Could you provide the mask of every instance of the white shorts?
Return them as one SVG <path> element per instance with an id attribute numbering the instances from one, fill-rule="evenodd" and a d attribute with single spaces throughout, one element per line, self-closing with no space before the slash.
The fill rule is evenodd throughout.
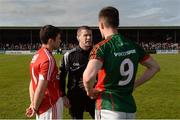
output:
<path id="1" fill-rule="evenodd" d="M 63 117 L 63 101 L 61 96 L 56 103 L 57 104 L 52 105 L 54 106 L 50 108 L 45 112 L 39 115 L 36 114 L 36 120 L 51 120 L 62 119 Z"/>
<path id="2" fill-rule="evenodd" d="M 121 112 L 106 110 L 95 110 L 95 120 L 112 120 L 127 119 L 135 119 L 135 113 L 131 113 Z"/>

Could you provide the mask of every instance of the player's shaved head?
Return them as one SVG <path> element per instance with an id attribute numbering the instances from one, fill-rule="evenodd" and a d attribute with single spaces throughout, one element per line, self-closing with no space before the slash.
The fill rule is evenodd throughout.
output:
<path id="1" fill-rule="evenodd" d="M 77 36 L 80 36 L 82 30 L 91 30 L 91 28 L 87 26 L 80 26 L 77 30 Z"/>
<path id="2" fill-rule="evenodd" d="M 99 13 L 99 21 L 101 21 L 102 20 L 107 27 L 114 27 L 115 28 L 119 26 L 119 13 L 117 9 L 113 7 L 109 6 L 107 7 L 106 7 L 102 9 L 101 10 Z"/>

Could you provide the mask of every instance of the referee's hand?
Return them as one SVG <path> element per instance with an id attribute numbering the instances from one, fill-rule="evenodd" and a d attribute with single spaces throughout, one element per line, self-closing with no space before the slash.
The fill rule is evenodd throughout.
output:
<path id="1" fill-rule="evenodd" d="M 71 106 L 68 98 L 66 97 L 68 96 L 63 96 L 63 103 L 66 108 L 70 108 Z"/>

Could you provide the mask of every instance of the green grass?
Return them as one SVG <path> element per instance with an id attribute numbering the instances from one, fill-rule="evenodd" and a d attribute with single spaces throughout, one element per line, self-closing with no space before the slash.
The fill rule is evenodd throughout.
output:
<path id="1" fill-rule="evenodd" d="M 180 120 L 180 55 L 179 54 L 175 55 L 152 55 L 157 60 L 161 67 L 161 71 L 150 81 L 144 85 L 140 87 L 135 90 L 134 94 L 136 101 L 138 110 L 137 111 L 137 118 L 150 118 L 154 119 L 159 118 L 165 119 L 166 118 L 172 119 L 179 118 Z M 9 119 L 11 118 L 22 119 L 27 117 L 24 114 L 25 110 L 28 106 L 30 101 L 29 100 L 28 89 L 30 77 L 29 76 L 29 63 L 32 57 L 31 55 L 0 55 L 0 119 Z M 71 118 L 69 114 L 67 109 L 65 109 L 64 114 L 64 118 Z M 56 55 L 57 64 L 59 65 L 59 61 L 62 56 Z M 142 73 L 143 69 L 140 65 L 138 72 L 138 76 Z M 85 113 L 84 118 L 90 118 L 88 113 Z"/>
<path id="2" fill-rule="evenodd" d="M 180 73 L 179 75 L 180 69 L 180 55 L 178 54 L 176 55 L 153 55 L 154 57 L 158 62 L 160 64 L 161 70 L 154 78 L 144 85 L 136 90 L 134 93 L 138 109 L 137 116 L 139 118 L 151 118 L 156 119 L 154 118 L 165 119 L 165 118 L 172 119 L 179 118 L 180 120 Z M 138 73 L 138 77 L 142 72 L 142 67 L 141 66 Z"/>

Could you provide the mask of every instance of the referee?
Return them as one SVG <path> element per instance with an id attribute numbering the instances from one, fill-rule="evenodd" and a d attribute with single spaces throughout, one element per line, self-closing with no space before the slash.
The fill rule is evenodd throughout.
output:
<path id="1" fill-rule="evenodd" d="M 63 96 L 64 106 L 68 108 L 69 108 L 69 112 L 72 117 L 72 119 L 83 119 L 83 112 L 85 111 L 89 112 L 89 113 L 94 120 L 95 108 L 95 100 L 90 99 L 87 95 L 85 90 L 83 84 L 82 76 L 85 69 L 87 65 L 89 59 L 89 55 L 93 45 L 92 38 L 92 30 L 87 26 L 82 26 L 78 28 L 77 33 L 77 40 L 79 41 L 79 45 L 76 47 L 65 53 L 61 62 L 60 69 L 60 85 L 62 90 Z M 65 91 L 66 85 L 66 77 L 68 73 L 68 81 L 67 86 L 68 90 L 66 95 L 66 89 Z"/>

